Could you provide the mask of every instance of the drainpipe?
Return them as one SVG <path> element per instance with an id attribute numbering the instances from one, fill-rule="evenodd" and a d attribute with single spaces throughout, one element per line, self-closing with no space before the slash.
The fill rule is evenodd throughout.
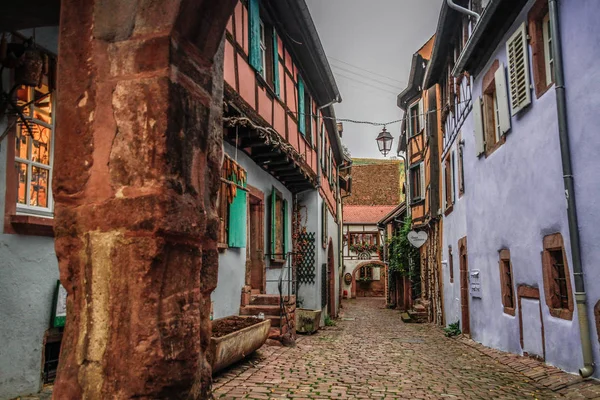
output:
<path id="1" fill-rule="evenodd" d="M 555 67 L 555 87 L 561 155 L 564 185 L 567 203 L 567 210 L 575 286 L 575 296 L 580 329 L 581 344 L 583 356 L 584 367 L 578 371 L 583 378 L 591 377 L 594 371 L 594 366 L 587 308 L 586 294 L 584 284 L 584 278 L 581 259 L 580 241 L 576 205 L 576 193 L 574 189 L 574 180 L 571 160 L 567 114 L 567 107 L 564 77 L 563 60 L 559 20 L 559 14 L 557 0 L 549 0 L 549 16 L 553 38 L 552 42 Z"/>
<path id="2" fill-rule="evenodd" d="M 475 22 L 479 21 L 480 15 L 471 10 L 468 9 L 458 5 L 451 0 L 447 0 L 447 4 L 450 8 L 455 10 L 461 13 L 466 14 L 474 18 Z"/>

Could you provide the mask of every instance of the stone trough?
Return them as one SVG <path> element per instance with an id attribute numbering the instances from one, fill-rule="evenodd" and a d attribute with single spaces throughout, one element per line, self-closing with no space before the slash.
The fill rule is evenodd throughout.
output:
<path id="1" fill-rule="evenodd" d="M 267 319 L 258 323 L 220 337 L 211 337 L 210 352 L 210 358 L 212 361 L 212 366 L 213 374 L 241 360 L 261 347 L 265 342 L 268 337 L 271 325 L 271 321 Z M 226 317 L 219 320 L 225 320 L 230 317 Z M 216 319 L 214 322 L 220 321 Z"/>

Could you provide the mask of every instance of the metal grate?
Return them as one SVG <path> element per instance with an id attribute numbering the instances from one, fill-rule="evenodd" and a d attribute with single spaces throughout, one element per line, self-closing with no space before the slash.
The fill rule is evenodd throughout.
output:
<path id="1" fill-rule="evenodd" d="M 328 295 L 327 268 L 327 264 L 323 263 L 322 265 L 321 274 L 321 307 L 323 310 L 326 306 L 328 302 Z"/>
<path id="2" fill-rule="evenodd" d="M 298 284 L 315 284 L 316 273 L 315 272 L 315 233 L 302 232 L 299 235 L 297 243 L 298 249 L 296 256 L 296 266 L 297 280 Z"/>

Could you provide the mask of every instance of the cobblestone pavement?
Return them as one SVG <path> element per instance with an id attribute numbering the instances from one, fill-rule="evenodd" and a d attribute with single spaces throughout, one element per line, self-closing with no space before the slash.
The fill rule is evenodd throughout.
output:
<path id="1" fill-rule="evenodd" d="M 215 377 L 213 388 L 215 399 L 330 399 L 553 399 L 557 398 L 600 399 L 600 387 L 597 381 L 583 381 L 577 376 L 565 373 L 534 360 L 486 348 L 466 338 L 453 339 L 445 337 L 440 329 L 428 324 L 405 324 L 401 322 L 399 311 L 384 309 L 384 300 L 374 299 L 345 300 L 343 317 L 335 327 L 326 328 L 311 336 L 299 336 L 296 348 L 264 346 L 250 358 Z"/>

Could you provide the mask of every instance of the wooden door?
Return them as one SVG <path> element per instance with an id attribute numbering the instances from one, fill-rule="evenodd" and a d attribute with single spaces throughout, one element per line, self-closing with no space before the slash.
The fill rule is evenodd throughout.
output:
<path id="1" fill-rule="evenodd" d="M 248 248 L 247 257 L 247 269 L 249 277 L 249 284 L 253 292 L 258 293 L 265 293 L 266 287 L 265 277 L 264 244 L 264 196 L 261 198 L 259 193 L 250 190 L 249 203 L 248 223 L 249 231 L 247 243 Z"/>
<path id="2" fill-rule="evenodd" d="M 468 266 L 467 243 L 467 238 L 464 237 L 458 241 L 459 250 L 460 274 L 461 314 L 461 329 L 463 334 L 470 335 L 470 322 L 469 299 L 469 275 Z"/>

